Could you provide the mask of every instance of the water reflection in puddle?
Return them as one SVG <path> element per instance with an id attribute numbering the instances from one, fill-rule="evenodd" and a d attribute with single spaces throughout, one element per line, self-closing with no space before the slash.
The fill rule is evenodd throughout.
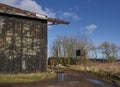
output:
<path id="1" fill-rule="evenodd" d="M 65 77 L 65 74 L 63 73 L 57 73 L 57 80 L 62 81 L 64 81 Z"/>
<path id="2" fill-rule="evenodd" d="M 101 86 L 102 87 L 113 87 L 111 85 L 105 84 L 101 81 L 99 80 L 87 79 L 89 81 L 93 83 Z"/>

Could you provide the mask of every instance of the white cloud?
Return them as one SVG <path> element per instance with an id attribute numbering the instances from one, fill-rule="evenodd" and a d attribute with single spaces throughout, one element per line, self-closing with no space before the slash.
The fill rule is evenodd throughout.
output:
<path id="1" fill-rule="evenodd" d="M 74 19 L 75 20 L 80 20 L 80 18 L 76 13 L 70 12 L 65 12 L 64 11 L 63 16 Z"/>
<path id="2" fill-rule="evenodd" d="M 55 18 L 56 17 L 56 13 L 51 11 L 50 9 L 46 8 L 45 9 L 45 13 L 49 15 L 48 16 Z"/>
<path id="3" fill-rule="evenodd" d="M 17 0 L 0 0 L 0 3 L 2 3 L 14 6 L 17 2 Z"/>
<path id="4" fill-rule="evenodd" d="M 30 0 L 23 0 L 19 3 L 19 7 L 26 10 L 38 12 L 44 13 L 44 11 L 43 11 L 41 6 L 34 1 Z"/>
<path id="5" fill-rule="evenodd" d="M 97 27 L 95 24 L 91 24 L 91 25 L 86 26 L 86 28 L 88 31 L 88 33 L 92 33 Z"/>
<path id="6" fill-rule="evenodd" d="M 56 17 L 56 13 L 52 12 L 51 10 L 47 8 L 44 10 L 43 10 L 41 5 L 39 5 L 36 1 L 32 0 L 0 0 L 0 3 L 2 3 L 10 5 L 23 9 L 34 12 L 37 12 L 38 13 L 47 15 L 51 17 Z"/>

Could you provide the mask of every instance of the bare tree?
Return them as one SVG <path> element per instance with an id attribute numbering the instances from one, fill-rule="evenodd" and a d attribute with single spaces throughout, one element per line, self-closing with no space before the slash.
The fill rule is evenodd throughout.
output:
<path id="1" fill-rule="evenodd" d="M 97 50 L 98 50 L 96 46 L 92 43 L 91 45 L 90 52 L 91 57 L 95 59 L 96 60 L 97 60 L 98 54 Z"/>
<path id="2" fill-rule="evenodd" d="M 82 45 L 81 46 L 81 50 L 83 53 L 83 61 L 82 59 L 83 63 L 85 63 L 89 55 L 88 54 L 92 48 L 93 46 L 93 45 L 92 41 L 88 39 L 85 35 L 81 35 L 79 38 L 80 41 Z"/>
<path id="3" fill-rule="evenodd" d="M 56 37 L 58 38 L 54 40 L 52 48 L 51 47 L 52 52 L 52 56 L 57 57 L 62 57 L 67 58 L 65 57 L 69 58 L 69 60 L 72 58 L 76 58 L 76 50 L 79 50 L 77 49 L 81 50 L 82 54 L 83 55 L 85 55 L 79 58 L 82 59 L 83 62 L 85 62 L 87 58 L 87 55 L 91 47 L 91 41 L 89 40 L 88 39 L 85 35 L 83 37 L 82 35 L 77 37 L 75 36 L 65 36 L 67 35 L 60 37 Z"/>
<path id="4" fill-rule="evenodd" d="M 109 62 L 112 61 L 116 60 L 116 59 L 118 55 L 117 52 L 118 54 L 118 46 L 112 43 L 112 44 L 108 42 L 104 42 L 98 47 L 100 48 L 102 53 L 106 58 L 106 60 L 107 58 Z"/>
<path id="5" fill-rule="evenodd" d="M 119 50 L 118 46 L 112 43 L 111 45 L 111 49 L 112 53 L 111 54 L 111 58 L 112 60 L 116 60 L 116 59 L 118 56 L 118 50 Z"/>
<path id="6" fill-rule="evenodd" d="M 57 39 L 55 39 L 51 48 L 51 53 L 53 58 L 54 56 L 57 60 L 55 64 L 54 62 L 54 65 L 59 64 L 60 60 L 59 62 L 59 57 L 62 57 L 62 55 L 64 51 L 62 49 L 61 37 L 57 37 Z M 63 51 L 63 52 L 62 53 L 62 51 Z"/>

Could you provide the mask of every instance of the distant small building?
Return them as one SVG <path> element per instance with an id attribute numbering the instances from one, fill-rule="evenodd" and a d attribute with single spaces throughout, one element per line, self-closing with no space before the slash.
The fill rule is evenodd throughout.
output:
<path id="1" fill-rule="evenodd" d="M 47 29 L 48 21 L 52 23 L 50 24 L 60 24 L 58 23 L 65 24 L 69 24 L 69 22 L 66 22 L 61 20 L 49 18 L 47 18 L 47 16 L 31 12 L 20 9 L 10 6 L 2 4 L 0 4 L 0 73 L 10 73 L 25 72 L 29 72 L 42 71 L 42 72 L 46 71 L 47 50 Z"/>

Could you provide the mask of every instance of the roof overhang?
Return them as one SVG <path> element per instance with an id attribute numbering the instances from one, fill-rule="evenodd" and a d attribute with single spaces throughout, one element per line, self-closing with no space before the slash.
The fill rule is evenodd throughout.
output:
<path id="1" fill-rule="evenodd" d="M 62 24 L 69 24 L 69 22 L 63 20 L 52 18 L 47 18 L 48 21 L 52 23 L 47 25 L 51 25 Z"/>
<path id="2" fill-rule="evenodd" d="M 69 22 L 62 20 L 54 18 L 50 18 L 45 15 L 33 12 L 28 11 L 18 8 L 11 6 L 3 4 L 0 3 L 0 13 L 2 13 L 10 15 L 14 15 L 26 17 L 34 18 L 39 20 L 40 19 L 47 20 L 49 22 L 48 25 L 49 26 L 50 25 L 63 24 L 69 24 Z"/>

